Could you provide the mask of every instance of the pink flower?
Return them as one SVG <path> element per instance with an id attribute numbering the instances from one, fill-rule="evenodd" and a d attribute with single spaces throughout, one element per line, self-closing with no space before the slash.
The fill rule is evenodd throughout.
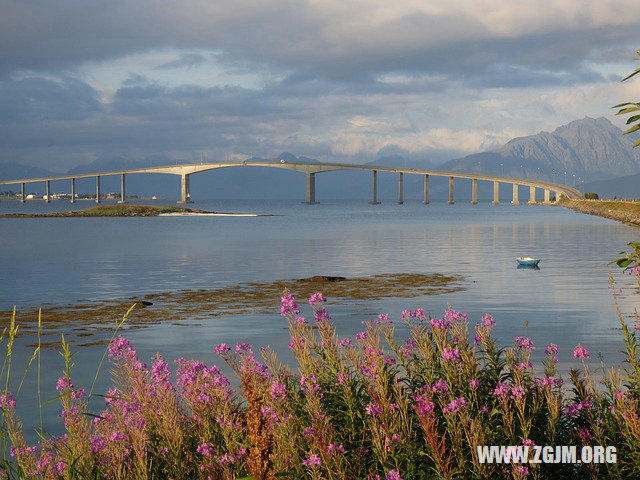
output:
<path id="1" fill-rule="evenodd" d="M 460 358 L 459 350 L 456 348 L 452 349 L 448 349 L 447 347 L 443 348 L 443 353 L 442 355 L 444 360 L 459 360 Z"/>
<path id="2" fill-rule="evenodd" d="M 315 454 L 311 454 L 308 459 L 304 460 L 303 460 L 302 464 L 306 466 L 321 465 L 322 462 L 320 457 L 319 456 Z"/>
<path id="3" fill-rule="evenodd" d="M 432 393 L 437 393 L 448 394 L 449 392 L 449 388 L 447 382 L 441 379 L 438 379 L 430 389 L 434 392 Z"/>
<path id="4" fill-rule="evenodd" d="M 418 415 L 422 417 L 433 413 L 435 406 L 434 402 L 432 402 L 429 398 L 424 395 L 415 395 L 414 399 L 416 403 L 416 408 Z"/>
<path id="5" fill-rule="evenodd" d="M 201 454 L 206 457 L 208 457 L 212 455 L 213 451 L 212 447 L 207 443 L 203 443 L 197 447 L 197 452 Z"/>
<path id="6" fill-rule="evenodd" d="M 115 359 L 119 359 L 135 355 L 135 351 L 133 351 L 130 345 L 129 341 L 122 337 L 118 337 L 109 345 L 108 354 L 109 357 Z"/>
<path id="7" fill-rule="evenodd" d="M 96 435 L 98 436 L 92 436 L 91 439 L 91 449 L 92 453 L 96 453 L 100 451 L 105 448 L 106 448 L 107 444 L 105 437 L 100 435 Z"/>
<path id="8" fill-rule="evenodd" d="M 321 308 L 323 309 L 316 309 L 314 312 L 314 318 L 316 322 L 325 321 L 330 321 L 331 319 L 326 308 Z"/>
<path id="9" fill-rule="evenodd" d="M 480 383 L 478 379 L 473 379 L 468 382 L 471 389 L 474 390 L 478 388 L 479 384 Z"/>
<path id="10" fill-rule="evenodd" d="M 551 343 L 545 348 L 545 354 L 550 355 L 557 355 L 559 351 L 557 344 Z"/>
<path id="11" fill-rule="evenodd" d="M 510 388 L 508 384 L 507 383 L 499 382 L 494 390 L 493 395 L 497 397 L 505 397 L 509 394 Z"/>
<path id="12" fill-rule="evenodd" d="M 273 400 L 284 400 L 286 397 L 286 386 L 282 382 L 274 381 L 270 387 L 270 395 Z"/>
<path id="13" fill-rule="evenodd" d="M 573 354 L 575 359 L 576 358 L 590 358 L 590 356 L 586 348 L 582 347 L 579 343 L 574 349 Z"/>
<path id="14" fill-rule="evenodd" d="M 7 393 L 7 394 L 0 395 L 0 407 L 3 408 L 9 407 L 11 408 L 15 407 L 15 402 L 13 398 L 11 393 Z"/>
<path id="15" fill-rule="evenodd" d="M 345 449 L 343 445 L 341 444 L 337 445 L 333 443 L 330 443 L 327 448 L 327 453 L 329 454 L 333 454 L 338 452 L 339 451 L 343 453 L 345 453 Z"/>
<path id="16" fill-rule="evenodd" d="M 366 407 L 365 409 L 367 414 L 371 415 L 372 416 L 381 415 L 382 411 L 379 405 L 374 403 L 369 403 Z"/>
<path id="17" fill-rule="evenodd" d="M 450 328 L 452 323 L 448 320 L 444 319 L 430 319 L 429 323 L 433 330 L 445 330 Z"/>
<path id="18" fill-rule="evenodd" d="M 528 467 L 521 465 L 519 465 L 514 467 L 514 473 L 518 475 L 527 476 L 529 473 Z"/>
<path id="19" fill-rule="evenodd" d="M 466 400 L 464 397 L 460 397 L 460 398 L 452 400 L 448 405 L 443 408 L 443 412 L 452 412 L 454 413 L 458 411 L 458 410 L 462 410 L 466 408 L 467 404 Z"/>
<path id="20" fill-rule="evenodd" d="M 520 337 L 516 337 L 515 341 L 519 348 L 526 351 L 531 351 L 536 349 L 536 348 L 530 338 L 526 337 L 518 336 Z"/>
<path id="21" fill-rule="evenodd" d="M 344 374 L 340 372 L 337 373 L 337 378 L 336 385 L 341 385 L 350 380 L 350 375 L 347 373 L 348 374 Z"/>
<path id="22" fill-rule="evenodd" d="M 393 469 L 389 471 L 385 477 L 385 480 L 403 480 L 400 475 L 398 471 L 394 469 Z"/>
<path id="23" fill-rule="evenodd" d="M 81 389 L 73 390 L 71 393 L 71 397 L 74 399 L 81 399 L 85 397 L 86 395 L 85 389 L 83 388 L 79 388 Z"/>
<path id="24" fill-rule="evenodd" d="M 247 343 L 238 343 L 235 350 L 236 354 L 248 353 L 249 355 L 253 355 L 253 351 L 251 345 Z"/>
<path id="25" fill-rule="evenodd" d="M 281 297 L 281 315 L 286 316 L 289 314 L 298 315 L 296 314 L 300 313 L 293 295 L 287 293 Z"/>
<path id="26" fill-rule="evenodd" d="M 221 355 L 223 354 L 231 351 L 231 349 L 227 344 L 223 343 L 216 345 L 215 349 L 215 353 L 219 355 Z"/>
<path id="27" fill-rule="evenodd" d="M 579 432 L 579 436 L 582 440 L 584 444 L 585 443 L 588 442 L 593 439 L 593 435 L 589 432 L 589 430 L 585 428 Z"/>
<path id="28" fill-rule="evenodd" d="M 512 389 L 512 393 L 511 398 L 517 399 L 521 399 L 522 398 L 526 395 L 526 391 L 524 387 L 520 385 L 521 386 L 514 386 Z"/>
<path id="29" fill-rule="evenodd" d="M 126 438 L 124 434 L 124 433 L 121 432 L 117 430 L 111 433 L 110 440 L 112 442 L 123 440 Z"/>
<path id="30" fill-rule="evenodd" d="M 56 389 L 58 391 L 63 393 L 74 388 L 69 378 L 65 377 L 60 377 L 57 382 Z"/>
<path id="31" fill-rule="evenodd" d="M 487 314 L 482 316 L 482 326 L 484 327 L 488 327 L 492 328 L 496 323 L 494 320 L 493 316 Z"/>
<path id="32" fill-rule="evenodd" d="M 309 305 L 314 306 L 323 302 L 326 302 L 326 299 L 321 292 L 317 292 L 317 293 L 312 294 L 310 298 L 309 299 Z"/>

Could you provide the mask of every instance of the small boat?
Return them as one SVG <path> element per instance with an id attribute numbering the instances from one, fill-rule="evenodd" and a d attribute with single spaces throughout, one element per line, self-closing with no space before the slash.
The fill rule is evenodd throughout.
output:
<path id="1" fill-rule="evenodd" d="M 516 268 L 519 270 L 540 270 L 540 267 L 537 265 L 526 265 L 518 264 Z"/>
<path id="2" fill-rule="evenodd" d="M 516 259 L 519 265 L 528 266 L 537 266 L 540 261 L 540 259 L 536 259 L 529 257 L 518 257 Z"/>

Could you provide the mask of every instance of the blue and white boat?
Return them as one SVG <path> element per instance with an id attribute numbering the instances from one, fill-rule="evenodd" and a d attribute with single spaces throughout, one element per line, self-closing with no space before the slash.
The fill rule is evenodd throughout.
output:
<path id="1" fill-rule="evenodd" d="M 537 266 L 541 259 L 537 259 L 529 257 L 518 257 L 516 259 L 519 265 L 526 266 Z"/>

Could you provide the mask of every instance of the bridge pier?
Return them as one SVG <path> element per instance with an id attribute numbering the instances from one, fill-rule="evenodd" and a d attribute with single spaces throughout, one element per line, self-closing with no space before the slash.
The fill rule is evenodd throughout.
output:
<path id="1" fill-rule="evenodd" d="M 381 203 L 377 201 L 377 170 L 372 170 L 372 198 L 370 202 L 369 203 L 373 205 L 379 204 Z"/>
<path id="2" fill-rule="evenodd" d="M 96 176 L 96 203 L 99 204 L 100 202 L 100 176 Z"/>
<path id="3" fill-rule="evenodd" d="M 125 185 L 125 173 L 121 174 L 121 196 L 119 201 L 118 202 L 119 204 L 123 204 L 126 202 Z"/>
<path id="4" fill-rule="evenodd" d="M 21 200 L 20 198 L 21 203 L 25 203 L 25 184 L 23 181 L 21 184 Z"/>
<path id="5" fill-rule="evenodd" d="M 498 205 L 500 204 L 499 197 L 499 188 L 500 182 L 496 181 L 494 181 L 494 186 L 493 205 Z"/>
<path id="6" fill-rule="evenodd" d="M 76 201 L 75 196 L 75 178 L 72 178 L 71 181 L 71 198 L 70 202 L 73 203 L 77 202 Z"/>
<path id="7" fill-rule="evenodd" d="M 429 175 L 425 173 L 424 177 L 424 181 L 423 200 L 423 204 L 429 204 L 428 186 L 429 180 Z"/>
<path id="8" fill-rule="evenodd" d="M 47 180 L 45 182 L 45 189 L 46 193 L 45 194 L 46 198 L 45 201 L 46 203 L 50 203 L 50 182 L 51 181 Z"/>
<path id="9" fill-rule="evenodd" d="M 310 205 L 316 204 L 315 195 L 315 173 L 306 173 L 306 203 Z"/>
<path id="10" fill-rule="evenodd" d="M 530 196 L 528 204 L 530 205 L 535 204 L 536 204 L 536 187 L 532 186 L 530 186 Z"/>
<path id="11" fill-rule="evenodd" d="M 512 202 L 510 202 L 514 205 L 519 205 L 519 185 L 517 184 L 513 184 L 513 189 Z"/>
<path id="12" fill-rule="evenodd" d="M 449 197 L 448 204 L 450 205 L 454 204 L 454 177 L 450 175 L 449 180 Z"/>
<path id="13" fill-rule="evenodd" d="M 472 204 L 475 205 L 478 203 L 478 194 L 477 179 L 472 179 Z"/>
<path id="14" fill-rule="evenodd" d="M 544 189 L 544 204 L 548 205 L 551 204 L 550 197 L 550 190 L 548 189 Z"/>
<path id="15" fill-rule="evenodd" d="M 403 172 L 399 172 L 398 175 L 398 203 L 399 205 L 404 203 L 403 200 Z"/>
<path id="16" fill-rule="evenodd" d="M 189 174 L 181 174 L 181 200 L 177 202 L 183 204 L 194 203 L 191 201 L 190 190 L 190 181 Z"/>

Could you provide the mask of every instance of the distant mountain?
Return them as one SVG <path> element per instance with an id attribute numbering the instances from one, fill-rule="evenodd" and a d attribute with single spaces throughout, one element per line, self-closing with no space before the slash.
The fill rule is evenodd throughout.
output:
<path id="1" fill-rule="evenodd" d="M 640 174 L 627 176 L 583 184 L 581 188 L 582 192 L 594 192 L 598 194 L 600 198 L 611 198 L 615 197 L 622 198 L 640 198 Z"/>
<path id="2" fill-rule="evenodd" d="M 59 173 L 55 173 L 43 168 L 32 166 L 28 166 L 10 162 L 8 163 L 0 163 L 0 180 L 10 180 L 28 178 L 35 178 L 59 175 Z"/>
<path id="3" fill-rule="evenodd" d="M 534 135 L 512 139 L 501 147 L 493 151 L 474 154 L 447 162 L 441 165 L 441 170 L 476 172 L 548 180 L 580 186 L 582 182 L 601 180 L 640 173 L 640 153 L 632 149 L 633 141 L 628 137 L 622 135 L 622 131 L 605 118 L 594 119 L 586 117 L 557 128 L 552 133 L 544 132 Z"/>

